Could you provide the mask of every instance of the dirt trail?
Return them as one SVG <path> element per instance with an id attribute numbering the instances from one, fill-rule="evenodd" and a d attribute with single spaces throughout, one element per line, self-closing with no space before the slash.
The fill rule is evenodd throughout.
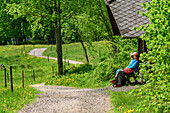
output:
<path id="1" fill-rule="evenodd" d="M 53 86 L 47 85 L 49 86 L 44 86 L 44 83 L 40 84 L 31 85 L 31 86 L 43 92 L 44 93 L 38 94 L 39 96 L 33 104 L 26 106 L 25 107 L 25 108 L 17 112 L 20 113 L 105 113 L 112 109 L 110 103 L 110 96 L 107 92 L 106 94 L 106 90 L 110 90 L 116 92 L 123 91 L 127 91 L 135 88 L 135 86 L 125 86 L 118 88 L 114 88 L 116 87 L 109 86 L 105 88 L 97 89 L 89 89 L 91 88 L 85 89 L 79 89 L 71 87 L 59 86 Z M 29 52 L 30 55 L 34 55 L 34 56 L 47 58 L 46 56 L 42 56 L 42 53 L 47 49 L 45 48 L 41 48 L 37 49 L 34 49 Z M 80 62 L 72 61 L 74 62 L 72 63 L 82 63 Z M 69 62 L 71 63 L 70 59 Z"/>
<path id="2" fill-rule="evenodd" d="M 110 97 L 108 93 L 104 92 L 104 90 L 100 89 L 101 90 L 95 89 L 79 89 L 70 87 L 60 86 L 44 86 L 44 82 L 43 84 L 39 84 L 33 85 L 31 86 L 34 87 L 41 91 L 45 92 L 37 95 L 39 95 L 39 96 L 36 100 L 36 102 L 32 104 L 27 106 L 23 109 L 17 112 L 20 113 L 105 113 L 111 109 L 110 104 Z"/>
<path id="3" fill-rule="evenodd" d="M 47 56 L 43 56 L 42 53 L 48 48 L 36 48 L 32 50 L 28 53 L 30 55 L 39 57 L 48 58 L 48 57 Z M 69 63 L 74 64 L 78 64 L 76 63 L 80 64 L 83 64 L 83 62 L 74 61 L 72 60 L 68 60 L 66 59 L 67 60 L 64 59 L 62 60 L 68 62 L 69 61 Z M 57 60 L 57 58 L 51 57 L 49 57 L 49 59 Z"/>

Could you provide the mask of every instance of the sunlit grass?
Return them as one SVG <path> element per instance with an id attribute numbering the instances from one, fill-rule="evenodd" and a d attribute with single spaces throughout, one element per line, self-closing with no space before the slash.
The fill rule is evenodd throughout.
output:
<path id="1" fill-rule="evenodd" d="M 126 92 L 116 92 L 108 91 L 111 95 L 111 102 L 112 106 L 113 106 L 115 107 L 111 110 L 115 112 L 113 113 L 133 113 L 137 112 L 135 113 L 139 112 L 137 110 L 137 106 L 138 104 L 141 100 L 138 99 L 134 96 L 130 94 L 130 91 Z"/>
<path id="2" fill-rule="evenodd" d="M 63 47 L 63 59 L 67 58 L 66 59 L 78 61 L 86 63 L 86 60 L 84 51 L 82 46 L 81 43 L 73 43 L 69 44 L 63 44 L 62 49 Z M 106 53 L 107 45 L 107 41 L 101 41 L 99 42 L 93 42 L 91 46 L 85 44 L 86 50 L 87 48 L 87 52 L 90 62 L 91 63 L 98 63 L 99 61 L 99 59 L 98 58 L 105 55 Z M 52 45 L 47 48 L 47 50 L 42 54 L 46 56 L 48 55 L 52 57 L 56 57 L 56 47 L 54 44 L 52 47 Z"/>
<path id="3" fill-rule="evenodd" d="M 40 92 L 36 90 L 35 89 L 28 86 L 29 85 L 33 84 L 42 83 L 46 81 L 48 75 L 53 73 L 52 71 L 52 67 L 54 67 L 55 71 L 54 73 L 56 73 L 57 67 L 57 62 L 54 60 L 50 60 L 50 62 L 48 62 L 48 60 L 44 58 L 40 58 L 28 55 L 28 52 L 34 48 L 38 48 L 47 47 L 46 45 L 30 45 L 22 46 L 24 45 L 18 46 L 12 45 L 8 46 L 0 46 L 0 64 L 2 64 L 6 66 L 8 78 L 7 76 L 7 88 L 5 88 L 5 84 L 4 69 L 3 67 L 0 67 L 0 111 L 3 113 L 11 113 L 16 112 L 20 109 L 24 107 L 24 105 L 29 103 L 37 97 L 36 94 Z M 13 81 L 13 92 L 11 92 L 10 83 L 10 66 L 12 66 L 13 70 L 12 69 Z M 24 83 L 25 87 L 24 88 L 20 87 L 22 86 L 22 70 L 24 70 Z M 35 72 L 35 80 L 34 82 L 33 75 L 33 69 Z"/>
<path id="4" fill-rule="evenodd" d="M 0 109 L 1 113 L 15 113 L 19 110 L 24 107 L 25 104 L 29 104 L 32 101 L 37 97 L 36 93 L 41 93 L 35 89 L 31 87 L 27 86 L 24 88 L 23 88 L 19 86 L 14 85 L 14 92 L 11 92 L 10 87 L 10 86 L 6 88 L 4 88 L 1 84 L 0 87 Z"/>

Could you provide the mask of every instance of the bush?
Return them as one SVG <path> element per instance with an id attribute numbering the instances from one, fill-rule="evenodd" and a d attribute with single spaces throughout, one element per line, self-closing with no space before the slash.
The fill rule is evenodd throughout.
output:
<path id="1" fill-rule="evenodd" d="M 107 55 L 103 58 L 103 56 L 101 62 L 97 65 L 92 74 L 92 76 L 96 77 L 98 81 L 108 81 L 108 80 L 113 78 L 116 73 L 116 70 L 121 68 L 124 69 L 129 63 L 131 59 L 129 54 L 133 51 L 138 51 L 134 49 L 137 49 L 137 40 L 133 39 L 134 40 L 123 39 L 120 37 L 114 37 L 116 42 L 118 42 L 119 43 L 115 43 L 111 41 L 109 41 L 107 45 L 108 45 Z M 126 42 L 126 46 L 125 44 Z"/>
<path id="2" fill-rule="evenodd" d="M 135 95 L 144 100 L 139 103 L 138 112 L 147 112 L 162 113 L 169 112 L 170 108 L 169 104 L 170 98 L 169 91 L 170 93 L 169 86 L 170 86 L 169 75 L 170 65 L 169 67 L 170 62 L 169 58 L 170 54 L 170 48 L 169 50 L 170 45 L 169 40 L 170 42 L 170 32 L 169 34 L 170 28 L 170 24 L 169 19 L 170 15 L 169 10 L 170 1 L 166 0 L 152 0 L 150 3 L 142 4 L 144 8 L 148 10 L 148 12 L 144 13 L 140 12 L 140 14 L 144 15 L 149 18 L 151 24 L 146 27 L 142 26 L 140 26 L 138 30 L 146 31 L 146 32 L 142 37 L 143 40 L 145 40 L 148 48 L 148 53 L 145 53 L 141 54 L 140 59 L 143 63 L 141 66 L 141 71 L 143 74 L 145 79 L 148 79 L 148 83 L 139 89 L 134 91 Z"/>

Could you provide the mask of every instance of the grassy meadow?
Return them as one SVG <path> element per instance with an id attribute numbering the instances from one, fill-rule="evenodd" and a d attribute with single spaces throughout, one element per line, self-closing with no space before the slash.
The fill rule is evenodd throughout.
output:
<path id="1" fill-rule="evenodd" d="M 118 54 L 114 54 L 114 58 L 107 57 L 109 53 L 109 48 L 110 46 L 107 41 L 95 42 L 87 49 L 88 54 L 90 62 L 91 63 L 86 65 L 85 55 L 83 49 L 80 43 L 67 44 L 63 44 L 63 58 L 84 62 L 85 64 L 79 65 L 80 64 L 72 65 L 68 65 L 64 63 L 64 74 L 66 75 L 61 75 L 55 76 L 52 71 L 52 66 L 56 75 L 57 71 L 57 61 L 53 60 L 48 61 L 48 60 L 44 58 L 40 58 L 28 55 L 29 51 L 35 48 L 42 48 L 47 47 L 48 49 L 42 54 L 46 56 L 48 55 L 52 57 L 56 57 L 56 49 L 55 45 L 28 45 L 22 46 L 24 45 L 16 46 L 17 45 L 9 46 L 0 46 L 0 64 L 4 64 L 7 70 L 7 75 L 9 75 L 9 67 L 12 66 L 13 68 L 13 74 L 14 92 L 12 93 L 10 89 L 10 83 L 7 78 L 8 85 L 7 83 L 7 88 L 5 88 L 4 79 L 4 70 L 1 66 L 0 71 L 0 100 L 1 98 L 0 105 L 0 111 L 7 112 L 16 112 L 20 109 L 26 104 L 28 104 L 37 97 L 35 94 L 40 92 L 29 86 L 28 85 L 46 82 L 46 85 L 53 85 L 70 86 L 80 88 L 100 88 L 104 87 L 110 83 L 108 82 L 112 79 L 115 72 L 118 68 L 124 68 L 130 62 L 129 53 L 132 51 L 136 51 L 137 48 L 134 39 L 130 43 L 126 40 L 122 40 L 119 44 L 122 50 Z M 24 70 L 25 88 L 22 88 L 22 70 Z M 113 110 L 116 111 L 123 105 L 116 105 Z M 33 79 L 33 69 L 35 72 L 35 82 Z M 125 95 L 129 95 L 121 91 L 120 94 Z M 115 101 L 122 102 L 116 98 L 114 98 Z M 116 93 L 110 95 L 117 95 L 117 91 Z M 125 45 L 122 43 L 128 43 Z M 125 103 L 129 100 L 125 100 L 127 101 L 123 103 Z M 130 103 L 126 105 L 131 105 Z M 113 98 L 114 96 L 110 97 Z M 10 76 L 9 79 L 10 81 Z M 126 108 L 129 109 L 131 108 Z"/>
<path id="2" fill-rule="evenodd" d="M 73 43 L 69 44 L 63 44 L 62 49 L 63 49 L 62 53 L 63 51 L 63 59 L 65 59 L 66 57 L 66 59 L 78 61 L 86 63 L 86 60 L 84 51 L 82 45 L 79 43 Z M 100 41 L 98 42 L 94 42 L 90 45 L 85 43 L 86 48 L 90 63 L 98 63 L 99 61 L 99 57 L 104 56 L 107 52 L 107 47 L 108 47 L 107 45 L 108 41 Z M 53 46 L 49 46 L 47 49 L 47 50 L 42 54 L 46 56 L 49 55 L 51 57 L 56 57 L 56 47 L 54 44 Z"/>
<path id="3" fill-rule="evenodd" d="M 0 46 L 0 64 L 4 64 L 7 70 L 7 76 L 8 74 L 7 81 L 7 88 L 5 88 L 4 78 L 4 70 L 1 66 L 0 71 L 0 111 L 3 113 L 9 112 L 10 113 L 14 113 L 16 112 L 24 106 L 24 104 L 27 104 L 37 97 L 35 93 L 41 93 L 34 88 L 27 86 L 33 84 L 41 83 L 46 81 L 47 76 L 52 74 L 52 65 L 57 71 L 57 62 L 51 59 L 49 63 L 47 59 L 42 58 L 38 58 L 33 56 L 28 55 L 28 53 L 31 49 L 35 48 L 48 47 L 45 45 L 38 45 L 32 46 L 34 45 L 28 45 L 24 46 L 22 45 L 18 46 L 12 45 L 14 46 L 8 45 L 10 46 Z M 14 92 L 11 92 L 10 85 L 10 76 L 9 76 L 10 72 L 10 66 L 14 67 L 13 68 L 13 82 Z M 24 80 L 25 88 L 22 88 L 22 70 L 24 70 Z M 35 82 L 33 79 L 33 69 L 35 72 Z M 8 79 L 8 77 L 9 78 L 9 82 Z"/>

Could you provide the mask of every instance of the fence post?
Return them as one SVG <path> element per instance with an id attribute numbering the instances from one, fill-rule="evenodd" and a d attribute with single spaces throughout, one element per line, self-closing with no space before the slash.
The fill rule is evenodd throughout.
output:
<path id="1" fill-rule="evenodd" d="M 4 68 L 5 80 L 5 89 L 7 86 L 7 82 L 6 77 L 7 79 L 6 74 L 6 68 Z"/>
<path id="2" fill-rule="evenodd" d="M 22 86 L 24 89 L 24 70 L 22 70 Z"/>
<path id="3" fill-rule="evenodd" d="M 68 57 L 68 50 L 66 46 L 66 56 L 68 60 L 69 58 Z M 69 60 L 68 61 L 68 67 L 69 65 Z"/>
<path id="4" fill-rule="evenodd" d="M 52 65 L 52 73 L 54 76 L 54 67 Z"/>
<path id="5" fill-rule="evenodd" d="M 33 69 L 33 79 L 35 82 L 35 71 Z"/>
<path id="6" fill-rule="evenodd" d="M 47 55 L 48 57 L 48 63 L 49 61 L 49 55 Z"/>
<path id="7" fill-rule="evenodd" d="M 10 66 L 10 74 L 11 86 L 11 90 L 13 93 L 13 84 L 12 71 L 12 66 Z"/>
<path id="8" fill-rule="evenodd" d="M 69 59 L 68 61 L 68 67 L 69 65 Z"/>

